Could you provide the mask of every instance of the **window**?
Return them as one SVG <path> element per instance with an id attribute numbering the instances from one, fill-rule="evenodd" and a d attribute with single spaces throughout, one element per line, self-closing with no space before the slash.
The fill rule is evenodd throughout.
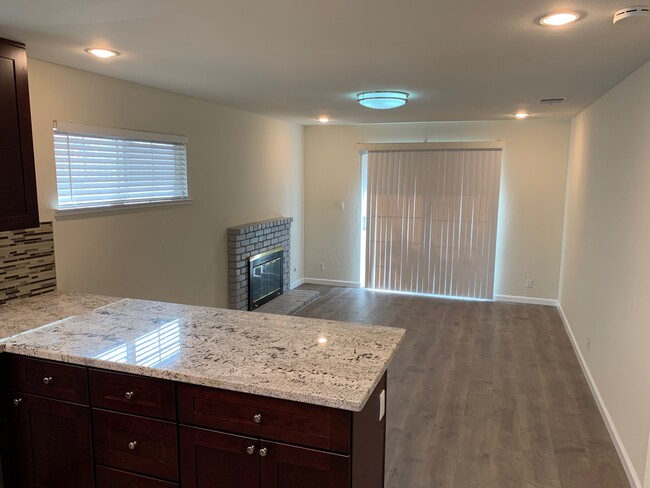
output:
<path id="1" fill-rule="evenodd" d="M 60 123 L 55 125 L 54 141 L 58 199 L 58 210 L 110 208 L 119 206 L 188 200 L 186 148 L 187 138 L 179 136 L 138 131 L 103 128 Z"/>
<path id="2" fill-rule="evenodd" d="M 493 299 L 495 252 L 502 148 L 498 147 L 478 148 L 457 148 L 453 145 L 449 148 L 425 150 L 371 150 L 363 157 L 365 213 L 362 213 L 362 233 L 363 281 L 368 288 L 468 298 Z"/>

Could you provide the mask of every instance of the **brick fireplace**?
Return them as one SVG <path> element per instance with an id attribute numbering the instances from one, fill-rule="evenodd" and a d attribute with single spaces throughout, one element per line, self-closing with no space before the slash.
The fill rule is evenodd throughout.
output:
<path id="1" fill-rule="evenodd" d="M 279 247 L 283 247 L 283 286 L 285 291 L 290 289 L 290 234 L 293 218 L 287 217 L 281 217 L 273 219 L 231 227 L 227 229 L 228 243 L 228 278 L 229 288 L 228 301 L 230 309 L 245 310 L 249 309 L 248 269 L 250 257 Z"/>

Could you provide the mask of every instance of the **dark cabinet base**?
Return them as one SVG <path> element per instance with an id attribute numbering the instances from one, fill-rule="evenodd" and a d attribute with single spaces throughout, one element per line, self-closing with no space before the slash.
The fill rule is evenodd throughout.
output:
<path id="1" fill-rule="evenodd" d="M 5 488 L 287 488 L 384 488 L 384 451 L 386 427 L 381 405 L 386 388 L 386 374 L 380 380 L 362 412 L 352 412 L 246 394 L 181 384 L 158 379 L 94 370 L 79 366 L 8 355 L 0 355 L 0 377 L 3 385 L 12 385 L 2 390 L 2 446 L 5 465 L 20 467 L 5 477 Z"/>
<path id="2" fill-rule="evenodd" d="M 320 451 L 294 446 L 269 442 L 261 441 L 261 449 L 267 449 L 267 456 L 261 463 L 261 488 L 348 488 L 350 484 L 350 456 Z"/>
<path id="3" fill-rule="evenodd" d="M 163 481 L 148 477 L 101 466 L 97 466 L 96 473 L 96 480 L 97 478 L 96 488 L 178 488 L 179 484 Z"/>
<path id="4" fill-rule="evenodd" d="M 59 488 L 87 488 L 93 486 L 93 460 L 90 439 L 90 411 L 89 407 L 49 399 L 30 395 L 23 395 L 15 398 L 18 403 L 14 413 L 16 434 L 20 469 L 20 487 Z"/>
<path id="5" fill-rule="evenodd" d="M 259 488 L 259 456 L 257 439 L 191 427 L 180 426 L 181 461 L 182 473 L 181 479 L 183 488 L 221 487 L 236 488 Z"/>

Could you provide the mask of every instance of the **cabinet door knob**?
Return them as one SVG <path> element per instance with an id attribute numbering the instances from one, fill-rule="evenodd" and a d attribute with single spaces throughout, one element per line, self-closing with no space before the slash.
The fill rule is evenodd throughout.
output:
<path id="1" fill-rule="evenodd" d="M 254 454 L 255 448 L 255 447 L 256 446 L 252 445 L 248 447 L 247 446 L 246 452 L 250 455 Z"/>
<path id="2" fill-rule="evenodd" d="M 45 385 L 49 385 L 53 380 L 53 377 L 45 377 L 43 378 L 43 382 Z"/>
<path id="3" fill-rule="evenodd" d="M 267 448 L 263 448 L 259 450 L 259 455 L 262 457 L 266 457 L 268 451 Z"/>
<path id="4" fill-rule="evenodd" d="M 133 399 L 134 395 L 134 393 L 133 391 L 129 391 L 124 394 L 126 395 L 124 395 L 127 400 L 129 400 Z"/>
<path id="5" fill-rule="evenodd" d="M 129 442 L 128 447 L 131 450 L 135 450 L 135 449 L 137 446 L 137 441 L 131 441 L 133 442 Z"/>
<path id="6" fill-rule="evenodd" d="M 262 417 L 262 415 L 260 414 L 255 414 L 253 418 L 254 422 L 258 424 L 261 423 Z"/>
<path id="7" fill-rule="evenodd" d="M 13 400 L 13 404 L 16 406 L 18 406 L 22 403 L 23 399 L 21 398 L 17 398 Z"/>

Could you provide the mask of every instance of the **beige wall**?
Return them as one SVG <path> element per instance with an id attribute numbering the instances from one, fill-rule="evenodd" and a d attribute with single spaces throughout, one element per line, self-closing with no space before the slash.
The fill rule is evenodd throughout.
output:
<path id="1" fill-rule="evenodd" d="M 567 184 L 567 198 L 560 294 L 561 305 L 592 376 L 639 479 L 644 479 L 650 424 L 650 190 L 650 62 L 640 69 L 575 118 L 572 124 L 572 142 Z M 586 348 L 587 338 L 591 338 L 591 351 Z"/>
<path id="2" fill-rule="evenodd" d="M 41 220 L 51 220 L 56 193 L 52 132 L 52 120 L 185 135 L 189 137 L 188 154 L 189 186 L 193 204 L 55 221 L 56 263 L 60 289 L 227 307 L 227 270 L 226 227 L 281 215 L 294 217 L 291 255 L 292 281 L 302 277 L 302 259 L 303 131 L 301 126 L 127 82 L 34 60 L 29 60 L 30 89 Z"/>
<path id="3" fill-rule="evenodd" d="M 311 278 L 359 282 L 359 249 L 360 165 L 355 143 L 446 141 L 505 141 L 502 177 L 496 263 L 495 294 L 553 299 L 557 299 L 561 248 L 565 186 L 570 128 L 570 120 L 544 121 L 531 119 L 524 121 L 422 123 L 338 126 L 311 126 L 305 128 L 305 276 Z M 535 287 L 527 290 L 525 282 L 527 277 L 535 278 Z M 319 271 L 318 262 L 325 262 L 325 271 Z M 345 201 L 345 211 L 339 209 L 339 201 Z"/>

